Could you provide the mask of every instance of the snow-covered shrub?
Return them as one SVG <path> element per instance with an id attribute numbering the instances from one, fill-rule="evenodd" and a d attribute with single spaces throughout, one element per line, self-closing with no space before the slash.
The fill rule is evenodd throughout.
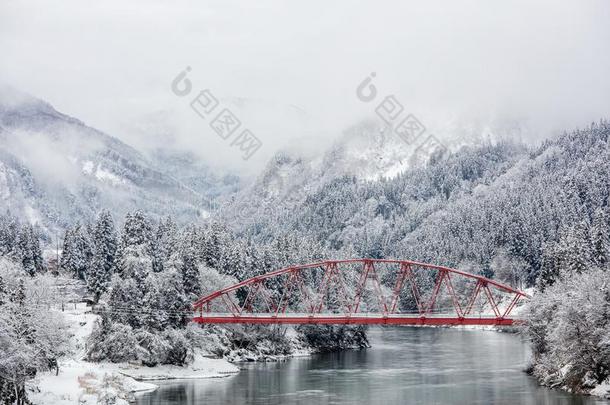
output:
<path id="1" fill-rule="evenodd" d="M 141 309 L 141 303 L 143 299 L 143 290 L 133 278 L 122 279 L 119 275 L 115 275 L 112 279 L 108 303 L 111 310 L 110 313 L 113 321 L 122 323 L 136 328 L 140 326 L 142 322 Z"/>
<path id="2" fill-rule="evenodd" d="M 169 343 L 160 335 L 143 330 L 139 330 L 136 334 L 136 337 L 138 344 L 143 350 L 140 351 L 140 357 L 142 364 L 151 367 L 153 367 L 160 363 L 165 362 L 171 349 Z"/>
<path id="3" fill-rule="evenodd" d="M 143 280 L 153 269 L 153 262 L 149 252 L 146 251 L 148 247 L 141 245 L 135 246 L 128 246 L 121 252 L 121 256 L 118 265 L 122 277 L 126 278 L 130 277 L 139 280 Z"/>
<path id="4" fill-rule="evenodd" d="M 141 356 L 142 350 L 139 345 L 133 330 L 131 326 L 119 323 L 113 323 L 107 320 L 102 319 L 102 321 L 97 321 L 93 331 L 89 338 L 88 345 L 87 358 L 92 361 L 98 361 L 107 360 L 113 362 L 122 362 L 138 360 Z"/>
<path id="5" fill-rule="evenodd" d="M 301 325 L 295 328 L 301 337 L 305 344 L 319 351 L 329 351 L 353 348 L 365 348 L 370 346 L 366 335 L 366 326 L 332 325 Z"/>
<path id="6" fill-rule="evenodd" d="M 579 274 L 574 274 L 556 282 L 542 293 L 536 294 L 528 306 L 526 311 L 527 321 L 525 330 L 532 342 L 533 360 L 532 373 L 543 383 L 550 386 L 566 386 L 575 391 L 585 391 L 602 382 L 610 376 L 610 272 L 602 270 L 595 270 Z"/>
<path id="7" fill-rule="evenodd" d="M 105 339 L 105 345 L 108 351 L 108 359 L 112 362 L 123 362 L 138 359 L 140 354 L 138 349 L 139 347 L 135 338 L 133 330 L 130 326 L 117 323 L 112 325 L 111 329 Z"/>
<path id="8" fill-rule="evenodd" d="M 67 331 L 62 319 L 57 313 L 47 311 L 36 306 L 35 295 L 28 289 L 28 285 L 33 280 L 22 273 L 16 273 L 12 267 L 4 263 L 0 271 L 0 403 L 27 403 L 25 388 L 25 382 L 35 376 L 38 371 L 54 369 L 59 372 L 58 359 L 69 351 Z"/>
<path id="9" fill-rule="evenodd" d="M 200 266 L 199 271 L 201 283 L 201 291 L 202 297 L 218 290 L 237 283 L 237 279 L 233 277 L 224 274 L 220 274 L 217 270 L 210 267 L 204 266 Z"/>
<path id="10" fill-rule="evenodd" d="M 253 325 L 236 325 L 231 329 L 230 339 L 233 349 L 238 348 L 242 348 L 251 352 L 255 357 L 274 355 L 290 355 L 294 347 L 294 343 L 286 333 L 284 328 L 275 326 Z"/>
<path id="11" fill-rule="evenodd" d="M 229 353 L 233 347 L 230 337 L 231 335 L 231 331 L 221 326 L 211 324 L 205 325 L 190 323 L 185 330 L 185 335 L 194 349 L 199 349 L 206 353 L 210 353 L 222 358 Z"/>
<path id="12" fill-rule="evenodd" d="M 173 329 L 168 329 L 163 333 L 163 337 L 166 343 L 169 348 L 166 353 L 166 356 L 163 362 L 164 364 L 183 365 L 187 364 L 193 360 L 193 352 L 191 344 L 185 336 L 184 331 Z"/>
<path id="13" fill-rule="evenodd" d="M 174 329 L 167 329 L 163 331 L 139 329 L 133 329 L 131 326 L 111 321 L 105 313 L 96 323 L 94 329 L 88 340 L 87 359 L 91 361 L 102 361 L 119 362 L 138 361 L 147 366 L 155 366 L 159 364 L 185 365 L 193 360 L 193 347 L 184 330 Z"/>
<path id="14" fill-rule="evenodd" d="M 183 278 L 179 270 L 173 268 L 170 266 L 157 276 L 161 308 L 167 319 L 163 327 L 183 327 L 188 323 L 189 317 L 189 311 L 191 308 L 191 301 L 188 300 L 184 292 L 183 282 Z"/>
<path id="15" fill-rule="evenodd" d="M 237 283 L 237 279 L 227 275 L 221 274 L 215 269 L 204 266 L 200 266 L 199 269 L 201 288 L 201 295 L 205 296 L 213 292 Z M 215 302 L 219 300 L 212 301 L 211 308 L 210 308 L 212 312 L 216 311 L 223 312 L 227 309 L 222 303 Z M 236 302 L 238 301 L 234 294 L 235 293 L 230 293 L 232 299 Z"/>

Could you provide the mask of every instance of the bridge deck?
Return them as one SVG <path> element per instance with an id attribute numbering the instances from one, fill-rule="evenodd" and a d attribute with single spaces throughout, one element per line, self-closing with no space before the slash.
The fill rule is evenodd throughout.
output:
<path id="1" fill-rule="evenodd" d="M 500 318 L 493 316 L 465 317 L 461 318 L 447 314 L 430 314 L 424 317 L 417 314 L 389 314 L 385 316 L 378 314 L 356 314 L 352 315 L 338 314 L 263 314 L 250 314 L 237 315 L 229 313 L 204 313 L 193 318 L 193 322 L 205 324 L 323 324 L 383 325 L 432 325 L 441 326 L 464 325 L 502 325 L 509 326 L 519 323 L 519 319 L 507 318 Z"/>

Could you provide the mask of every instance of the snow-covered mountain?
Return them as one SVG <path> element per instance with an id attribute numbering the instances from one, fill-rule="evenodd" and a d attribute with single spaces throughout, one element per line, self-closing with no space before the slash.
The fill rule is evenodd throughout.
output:
<path id="1" fill-rule="evenodd" d="M 356 183 L 376 183 L 394 179 L 414 167 L 423 165 L 442 154 L 467 146 L 512 139 L 519 139 L 524 130 L 520 127 L 510 123 L 492 121 L 467 123 L 453 119 L 435 127 L 435 134 L 430 139 L 430 132 L 426 131 L 413 142 L 407 143 L 390 127 L 379 120 L 366 120 L 346 130 L 329 148 L 313 148 L 309 145 L 302 147 L 297 143 L 277 153 L 268 163 L 256 180 L 219 206 L 219 216 L 239 230 L 259 228 L 285 222 L 295 215 L 306 199 L 323 190 L 326 185 L 341 178 L 353 178 Z"/>
<path id="2" fill-rule="evenodd" d="M 360 182 L 377 181 L 383 178 L 392 178 L 417 164 L 417 149 L 422 143 L 408 144 L 391 131 L 387 126 L 378 121 L 366 120 L 348 129 L 328 148 L 324 150 L 313 148 L 309 145 L 302 147 L 297 143 L 290 148 L 278 152 L 269 162 L 253 184 L 244 188 L 229 201 L 222 205 L 221 215 L 229 222 L 247 225 L 269 215 L 290 215 L 291 210 L 325 185 L 334 180 L 345 176 L 354 177 Z M 457 142 L 444 145 L 447 150 Z M 420 139 L 425 140 L 428 135 L 424 134 Z"/>
<path id="3" fill-rule="evenodd" d="M 235 185 L 237 181 L 233 178 L 220 178 L 211 174 L 210 169 L 186 156 L 147 156 L 115 138 L 88 126 L 79 120 L 56 111 L 50 104 L 11 88 L 1 87 L 0 92 L 0 203 L 3 209 L 25 218 L 49 231 L 60 228 L 77 220 L 91 219 L 100 209 L 108 209 L 119 215 L 133 209 L 139 208 L 158 216 L 171 215 L 181 221 L 191 221 L 206 215 L 208 207 L 205 202 L 210 194 L 217 194 L 216 182 L 223 191 L 223 183 Z"/>

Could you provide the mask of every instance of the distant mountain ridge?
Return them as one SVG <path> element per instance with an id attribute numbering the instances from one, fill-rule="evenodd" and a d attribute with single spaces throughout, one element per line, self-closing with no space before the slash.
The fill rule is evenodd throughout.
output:
<path id="1" fill-rule="evenodd" d="M 49 103 L 8 87 L 0 87 L 0 204 L 3 209 L 37 224 L 46 231 L 63 228 L 77 220 L 90 220 L 102 209 L 108 209 L 120 217 L 128 210 L 141 209 L 155 216 L 171 215 L 180 222 L 194 221 L 207 215 L 207 199 L 227 188 L 221 184 L 228 181 L 215 175 L 203 164 L 196 165 L 181 156 L 172 155 L 173 163 L 168 165 L 169 157 L 161 158 L 146 156 L 120 140 L 88 126 L 81 121 L 57 111 Z M 185 172 L 191 177 L 206 179 L 206 181 L 184 180 Z M 237 179 L 230 179 L 229 183 L 235 186 Z"/>

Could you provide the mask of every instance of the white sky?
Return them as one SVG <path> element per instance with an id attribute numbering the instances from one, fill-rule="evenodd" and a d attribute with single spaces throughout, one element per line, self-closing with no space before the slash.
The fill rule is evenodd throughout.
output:
<path id="1" fill-rule="evenodd" d="M 386 1 L 150 1 L 3 1 L 0 5 L 0 80 L 48 101 L 59 110 L 137 146 L 167 143 L 163 130 L 179 137 L 178 147 L 196 152 L 212 163 L 250 170 L 258 169 L 276 149 L 304 136 L 331 137 L 371 113 L 374 107 L 355 98 L 355 87 L 371 72 L 377 72 L 376 85 L 382 94 L 393 94 L 433 130 L 451 117 L 464 120 L 517 119 L 542 135 L 558 129 L 570 128 L 609 116 L 610 96 L 610 2 L 606 1 Z M 251 161 L 243 162 L 238 152 L 215 134 L 188 108 L 188 102 L 170 93 L 170 81 L 187 65 L 193 67 L 190 76 L 196 89 L 208 88 L 234 110 L 243 123 L 263 141 L 263 148 Z"/>

